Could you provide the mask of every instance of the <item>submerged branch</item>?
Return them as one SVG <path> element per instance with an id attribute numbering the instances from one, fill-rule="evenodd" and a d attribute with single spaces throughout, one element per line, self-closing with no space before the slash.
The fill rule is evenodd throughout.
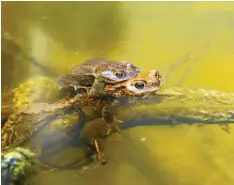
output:
<path id="1" fill-rule="evenodd" d="M 168 125 L 181 124 L 185 123 L 186 124 L 198 123 L 209 124 L 223 124 L 234 123 L 234 93 L 226 93 L 213 90 L 209 90 L 199 89 L 195 90 L 191 89 L 169 88 L 158 94 L 158 97 L 154 97 L 137 103 L 136 105 L 131 107 L 131 111 L 123 110 L 125 111 L 120 112 L 120 117 L 123 117 L 126 122 L 124 126 L 126 128 L 137 126 L 156 125 L 160 125 L 164 124 Z"/>
<path id="2" fill-rule="evenodd" d="M 118 113 L 117 117 L 124 121 L 123 128 L 129 128 L 137 126 L 156 125 L 169 125 L 198 123 L 209 124 L 222 124 L 227 125 L 234 122 L 234 93 L 227 93 L 216 91 L 200 89 L 194 90 L 190 89 L 170 88 L 145 99 L 133 97 L 128 97 Z M 65 114 L 62 112 L 70 107 L 81 107 L 88 106 L 94 109 L 95 103 L 99 105 L 100 101 L 94 102 L 94 99 L 88 98 L 87 99 L 81 96 L 73 99 L 64 98 L 60 101 L 53 104 L 42 103 L 40 104 L 35 104 L 31 106 L 26 110 L 10 116 L 2 129 L 2 146 L 8 145 L 9 140 L 11 144 L 16 143 L 14 139 L 23 141 L 28 139 L 36 132 L 54 120 L 60 115 Z M 63 126 L 61 126 L 61 130 L 63 130 Z"/>

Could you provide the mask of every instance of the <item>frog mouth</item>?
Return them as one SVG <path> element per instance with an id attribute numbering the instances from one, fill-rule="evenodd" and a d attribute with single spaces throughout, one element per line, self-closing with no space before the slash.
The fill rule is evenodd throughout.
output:
<path id="1" fill-rule="evenodd" d="M 161 89 L 163 85 L 163 81 L 160 79 L 157 80 L 159 81 L 152 83 L 152 88 L 149 88 L 148 92 L 156 92 Z"/>
<path id="2" fill-rule="evenodd" d="M 157 80 L 156 82 L 152 82 L 148 84 L 149 85 L 141 89 L 139 89 L 131 85 L 132 84 L 126 85 L 126 87 L 127 89 L 132 92 L 137 96 L 140 96 L 150 94 L 154 92 L 156 92 L 161 89 L 161 88 L 163 84 L 162 80 Z"/>

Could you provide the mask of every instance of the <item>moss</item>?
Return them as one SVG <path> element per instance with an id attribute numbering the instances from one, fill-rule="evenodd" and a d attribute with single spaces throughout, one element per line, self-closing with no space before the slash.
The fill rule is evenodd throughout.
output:
<path id="1" fill-rule="evenodd" d="M 14 148 L 16 149 L 9 150 L 7 153 L 3 154 L 2 161 L 2 169 L 6 168 L 8 166 L 11 159 L 15 159 L 15 163 L 11 163 L 12 177 L 11 185 L 12 184 L 26 184 L 26 183 L 28 176 L 32 174 L 34 170 L 34 167 L 36 163 L 35 158 L 35 154 L 30 151 L 30 150 L 22 148 Z"/>
<path id="2" fill-rule="evenodd" d="M 19 87 L 13 90 L 14 92 L 14 97 L 13 99 L 14 105 L 15 110 L 24 109 L 26 105 L 33 103 L 39 102 L 43 102 L 50 103 L 56 101 L 59 96 L 59 91 L 55 80 L 52 79 L 47 77 L 36 77 L 31 79 L 30 79 L 23 83 L 19 85 Z"/>
<path id="3" fill-rule="evenodd" d="M 66 129 L 64 130 L 69 129 L 72 127 L 77 124 L 77 120 L 80 118 L 77 118 L 77 115 L 61 115 L 61 117 L 53 121 L 47 129 L 48 132 L 53 131 L 56 129 Z"/>

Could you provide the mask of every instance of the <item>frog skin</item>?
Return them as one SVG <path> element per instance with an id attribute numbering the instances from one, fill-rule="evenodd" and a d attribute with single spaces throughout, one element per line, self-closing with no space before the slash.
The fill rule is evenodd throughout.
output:
<path id="1" fill-rule="evenodd" d="M 141 69 L 129 62 L 123 61 L 116 61 L 107 59 L 99 58 L 90 59 L 81 64 L 76 66 L 71 70 L 70 74 L 67 74 L 58 78 L 58 85 L 60 89 L 70 92 L 71 96 L 83 90 L 90 93 L 88 94 L 94 96 L 101 95 L 107 95 L 104 91 L 105 84 L 113 84 L 128 80 L 137 76 Z"/>
<path id="2" fill-rule="evenodd" d="M 152 70 L 149 72 L 142 72 L 138 74 L 137 78 L 130 79 L 127 81 L 114 85 L 115 86 L 107 85 L 105 87 L 105 91 L 109 94 L 116 97 L 129 96 L 141 96 L 148 95 L 150 91 L 151 92 L 155 92 L 159 90 L 162 86 L 163 84 L 161 79 L 162 77 L 158 71 L 156 70 Z"/>
<path id="3" fill-rule="evenodd" d="M 118 84 L 113 84 L 116 88 L 113 87 L 114 91 L 112 89 L 109 93 L 115 92 L 111 98 L 111 96 L 105 97 L 92 97 L 87 94 L 79 95 L 73 98 L 67 97 L 53 104 L 41 103 L 37 103 L 32 105 L 28 107 L 24 110 L 10 116 L 8 120 L 2 129 L 2 149 L 7 150 L 10 148 L 20 146 L 23 142 L 28 140 L 34 132 L 36 132 L 42 128 L 44 128 L 45 121 L 41 121 L 42 119 L 45 120 L 49 117 L 55 113 L 70 107 L 77 107 L 90 106 L 94 108 L 98 115 L 102 115 L 107 124 L 105 129 L 106 131 L 105 136 L 109 135 L 109 134 L 118 130 L 116 124 L 112 125 L 113 122 L 117 123 L 114 116 L 116 110 L 121 104 L 118 100 L 121 95 L 125 96 L 126 98 L 130 97 L 146 95 L 156 91 L 160 89 L 162 82 L 160 84 L 159 73 L 154 70 L 147 73 L 140 74 L 139 78 L 131 79 L 131 83 L 122 82 L 122 85 Z M 103 155 L 100 150 L 98 155 L 100 162 Z M 92 138 L 93 144 L 97 146 L 97 142 L 96 138 Z M 147 85 L 142 87 L 142 85 L 138 86 L 140 84 L 145 84 Z M 141 90 L 137 93 L 136 89 Z M 39 122 L 41 124 L 32 124 Z M 110 88 L 109 85 L 106 89 Z"/>

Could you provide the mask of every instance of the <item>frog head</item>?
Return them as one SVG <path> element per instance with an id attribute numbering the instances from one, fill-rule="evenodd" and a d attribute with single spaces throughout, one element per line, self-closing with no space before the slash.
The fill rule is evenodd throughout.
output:
<path id="1" fill-rule="evenodd" d="M 140 71 L 140 68 L 139 68 L 131 63 L 126 61 L 117 61 L 115 62 L 114 62 L 105 67 L 104 67 L 100 70 L 99 68 L 99 76 L 105 80 L 107 82 L 112 84 L 122 82 L 136 77 Z"/>
<path id="2" fill-rule="evenodd" d="M 157 91 L 161 88 L 163 84 L 161 75 L 160 74 L 157 70 L 152 70 L 148 72 L 142 72 L 137 75 L 137 77 L 133 78 L 123 82 L 117 83 L 119 84 L 110 85 L 106 85 L 105 90 L 109 95 L 118 96 L 143 96 Z"/>

